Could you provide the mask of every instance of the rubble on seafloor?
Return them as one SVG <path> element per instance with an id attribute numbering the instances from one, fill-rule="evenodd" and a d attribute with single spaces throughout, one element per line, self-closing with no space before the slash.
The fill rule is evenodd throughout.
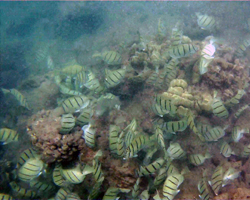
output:
<path id="1" fill-rule="evenodd" d="M 207 73 L 201 76 L 198 69 L 199 61 L 199 52 L 187 58 L 183 58 L 178 65 L 174 79 L 180 80 L 186 84 L 184 88 L 169 86 L 170 81 L 165 78 L 164 69 L 166 62 L 172 60 L 168 54 L 169 40 L 161 44 L 152 41 L 142 48 L 134 44 L 124 53 L 130 56 L 126 62 L 127 76 L 118 86 L 107 90 L 120 97 L 122 104 L 121 109 L 111 109 L 102 116 L 92 116 L 92 120 L 95 121 L 96 135 L 96 147 L 92 148 L 87 146 L 83 137 L 82 127 L 76 126 L 67 134 L 63 135 L 59 133 L 61 126 L 61 114 L 54 114 L 56 110 L 41 110 L 31 116 L 27 121 L 27 131 L 33 146 L 37 148 L 45 162 L 50 164 L 57 162 L 66 163 L 75 161 L 91 165 L 97 151 L 102 150 L 102 155 L 99 159 L 105 180 L 100 192 L 104 193 L 109 186 L 132 189 L 138 176 L 137 172 L 142 162 L 141 155 L 126 160 L 122 157 L 117 157 L 111 154 L 109 147 L 109 125 L 116 125 L 123 131 L 134 117 L 138 124 L 137 131 L 150 136 L 154 135 L 154 118 L 160 118 L 164 123 L 171 119 L 181 119 L 187 117 L 183 112 L 190 111 L 195 117 L 196 121 L 214 126 L 222 126 L 226 133 L 224 140 L 231 142 L 230 134 L 233 126 L 238 125 L 245 128 L 250 128 L 250 123 L 248 112 L 244 112 L 237 120 L 233 115 L 226 119 L 220 119 L 212 114 L 211 105 L 214 99 L 214 91 L 218 91 L 218 96 L 225 102 L 234 96 L 241 89 L 246 90 L 246 95 L 238 106 L 248 103 L 249 89 L 247 84 L 249 80 L 247 69 L 248 61 L 243 62 L 233 56 L 233 51 L 221 48 L 213 61 L 209 64 Z M 233 167 L 242 172 L 241 176 L 230 184 L 222 188 L 220 194 L 214 199 L 249 199 L 250 168 L 249 159 L 245 158 L 244 163 L 239 155 L 243 152 L 243 147 L 249 143 L 249 134 L 245 134 L 239 143 L 230 143 L 236 154 L 227 159 L 220 154 L 220 143 L 209 143 L 201 141 L 190 127 L 184 131 L 173 134 L 169 134 L 172 141 L 180 143 L 187 154 L 203 153 L 208 152 L 212 155 L 211 160 L 206 160 L 203 166 L 195 167 L 189 163 L 187 157 L 173 162 L 180 170 L 188 166 L 190 171 L 187 173 L 178 198 L 183 199 L 196 198 L 200 193 L 195 189 L 207 168 L 209 177 L 213 171 L 219 164 L 226 168 Z M 37 82 L 33 79 L 23 83 L 22 88 L 36 88 L 30 93 L 34 96 L 38 95 L 39 101 L 33 103 L 33 108 L 36 103 L 41 108 L 52 109 L 59 94 L 59 90 L 52 80 L 43 79 Z M 177 114 L 170 116 L 156 116 L 152 109 L 156 95 L 162 95 L 172 100 L 177 108 Z M 75 191 L 82 186 L 89 188 L 93 187 L 93 180 L 89 177 L 80 185 L 75 187 Z M 148 188 L 149 179 L 143 178 L 143 183 L 139 184 L 141 191 Z M 236 113 L 236 107 L 229 108 L 230 113 Z M 98 80 L 104 77 L 99 70 Z M 201 46 L 201 42 L 195 40 L 194 44 Z M 162 152 L 158 151 L 156 157 L 162 156 Z M 82 190 L 81 198 L 87 198 Z M 94 94 L 95 98 L 100 94 Z M 149 177 L 155 177 L 154 173 Z M 161 186 L 158 191 L 162 192 Z M 170 141 L 168 137 L 166 144 Z"/>

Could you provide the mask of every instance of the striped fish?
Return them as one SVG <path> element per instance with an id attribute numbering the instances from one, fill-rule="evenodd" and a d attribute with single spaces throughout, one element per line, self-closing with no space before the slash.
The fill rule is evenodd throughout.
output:
<path id="1" fill-rule="evenodd" d="M 158 149 L 156 148 L 158 147 L 153 147 L 149 149 L 147 149 L 147 152 L 143 160 L 143 165 L 147 165 L 151 163 L 150 162 L 153 156 Z M 150 137 L 150 141 L 153 141 L 151 139 Z"/>
<path id="2" fill-rule="evenodd" d="M 198 154 L 193 154 L 189 155 L 189 159 L 190 163 L 196 166 L 202 165 L 205 161 L 207 159 L 211 158 L 211 155 L 208 153 L 204 154 L 206 155 Z"/>
<path id="3" fill-rule="evenodd" d="M 250 144 L 246 146 L 245 145 L 243 151 L 241 155 L 243 156 L 241 157 L 249 157 L 250 153 Z"/>
<path id="4" fill-rule="evenodd" d="M 72 89 L 72 85 L 73 87 L 72 82 L 72 77 L 70 76 L 66 76 L 64 83 L 64 86 L 68 87 L 66 88 Z"/>
<path id="5" fill-rule="evenodd" d="M 156 160 L 152 163 L 146 166 L 141 166 L 139 172 L 139 176 L 144 176 L 154 173 L 161 168 L 161 167 L 165 161 L 163 158 L 160 158 Z"/>
<path id="6" fill-rule="evenodd" d="M 239 117 L 245 110 L 249 108 L 249 105 L 246 105 L 238 109 L 234 115 L 235 118 L 239 118 Z"/>
<path id="7" fill-rule="evenodd" d="M 204 135 L 205 140 L 208 142 L 215 141 L 219 141 L 217 140 L 221 138 L 225 135 L 225 131 L 220 127 L 219 126 L 215 127 L 211 129 L 206 133 Z"/>
<path id="8" fill-rule="evenodd" d="M 140 178 L 141 177 L 137 178 L 136 182 L 133 187 L 132 190 L 132 197 L 135 198 L 139 195 L 140 191 L 139 192 L 140 187 L 139 186 L 140 182 Z"/>
<path id="9" fill-rule="evenodd" d="M 191 43 L 189 44 L 180 44 L 176 46 L 170 48 L 169 50 L 169 54 L 171 57 L 176 59 L 177 58 L 187 57 L 197 52 L 198 51 L 198 47 Z"/>
<path id="10" fill-rule="evenodd" d="M 179 63 L 178 59 L 172 58 L 168 63 L 164 65 L 164 70 L 168 75 L 170 73 L 177 68 L 178 68 L 177 65 Z"/>
<path id="11" fill-rule="evenodd" d="M 182 148 L 181 147 L 179 143 L 176 143 L 170 142 L 170 145 L 168 149 L 167 150 L 169 156 L 172 160 L 175 159 L 179 159 L 186 155 L 186 154 Z"/>
<path id="12" fill-rule="evenodd" d="M 235 126 L 234 128 L 233 126 L 232 133 L 232 138 L 234 142 L 239 142 L 239 141 L 243 136 L 244 133 L 249 133 L 249 129 L 247 128 L 241 129 L 240 126 Z"/>
<path id="13" fill-rule="evenodd" d="M 35 55 L 35 59 L 37 62 L 41 62 L 44 61 L 49 54 L 49 46 L 50 46 L 48 43 L 44 45 L 42 47 L 41 45 L 37 51 L 36 49 Z"/>
<path id="14" fill-rule="evenodd" d="M 51 56 L 49 55 L 47 58 L 47 68 L 51 70 L 53 70 L 55 68 L 53 60 Z"/>
<path id="15" fill-rule="evenodd" d="M 169 175 L 165 181 L 163 187 L 163 195 L 166 199 L 170 200 L 174 199 L 174 197 L 178 194 L 180 190 L 178 190 L 178 188 L 182 183 L 184 180 L 184 179 L 183 175 L 179 174 L 171 174 L 173 175 Z"/>
<path id="16" fill-rule="evenodd" d="M 81 199 L 78 194 L 74 193 L 69 193 L 66 198 L 66 200 L 81 200 Z"/>
<path id="17" fill-rule="evenodd" d="M 182 39 L 183 33 L 182 31 L 175 27 L 175 28 L 172 29 L 171 42 L 171 46 L 176 46 L 182 43 Z"/>
<path id="18" fill-rule="evenodd" d="M 99 179 L 100 180 L 96 182 L 91 191 L 88 197 L 88 200 L 96 200 L 97 198 L 97 197 L 101 191 L 100 189 L 104 179 L 104 177 L 103 177 Z"/>
<path id="19" fill-rule="evenodd" d="M 103 197 L 103 200 L 117 200 L 117 197 L 120 191 L 120 189 L 118 188 L 113 187 L 109 187 L 105 193 Z"/>
<path id="20" fill-rule="evenodd" d="M 76 64 L 71 64 L 65 67 L 60 71 L 65 74 L 73 77 L 77 74 L 83 70 L 84 70 L 84 67 L 80 65 L 75 63 Z"/>
<path id="21" fill-rule="evenodd" d="M 139 196 L 139 199 L 142 200 L 148 200 L 150 196 L 149 193 L 148 189 L 144 190 Z"/>
<path id="22" fill-rule="evenodd" d="M 179 174 L 179 172 L 177 168 L 177 167 L 174 166 L 171 160 L 169 160 L 166 165 L 166 172 L 168 176 L 172 174 Z"/>
<path id="23" fill-rule="evenodd" d="M 2 88 L 3 93 L 5 94 L 9 93 L 13 95 L 19 103 L 20 105 L 21 106 L 22 106 L 28 109 L 29 111 L 30 109 L 30 108 L 28 104 L 26 99 L 23 94 L 21 94 L 18 90 L 14 89 L 10 89 L 10 90 Z"/>
<path id="24" fill-rule="evenodd" d="M 163 133 L 162 129 L 158 126 L 157 125 L 155 133 L 157 141 L 157 142 L 161 147 L 164 151 L 166 149 L 164 140 Z"/>
<path id="25" fill-rule="evenodd" d="M 0 141 L 2 145 L 3 145 L 13 142 L 18 141 L 18 135 L 17 131 L 10 129 L 6 128 L 2 128 L 1 130 L 0 128 Z"/>
<path id="26" fill-rule="evenodd" d="M 71 193 L 71 190 L 70 189 L 66 187 L 63 187 L 59 189 L 55 196 L 55 200 L 66 200 L 67 196 L 67 195 Z"/>
<path id="27" fill-rule="evenodd" d="M 224 141 L 221 146 L 220 151 L 220 152 L 223 156 L 227 158 L 231 156 L 233 154 L 235 154 L 233 150 L 232 152 L 232 149 L 228 143 Z"/>
<path id="28" fill-rule="evenodd" d="M 235 179 L 239 177 L 241 171 L 236 171 L 234 168 L 230 167 L 225 173 L 223 177 L 223 182 L 222 187 L 226 186 L 229 182 L 230 181 Z"/>
<path id="29" fill-rule="evenodd" d="M 81 96 L 82 94 L 82 93 L 75 90 L 72 90 L 66 86 L 66 85 L 61 83 L 61 84 L 58 85 L 61 93 L 67 95 L 77 96 Z"/>
<path id="30" fill-rule="evenodd" d="M 124 139 L 125 133 L 126 132 L 122 131 L 119 136 L 118 138 L 117 145 L 117 154 L 119 157 L 123 157 L 125 153 L 125 143 Z"/>
<path id="31" fill-rule="evenodd" d="M 116 65 L 121 64 L 122 59 L 120 54 L 114 51 L 107 51 L 102 54 L 102 59 L 109 65 Z"/>
<path id="32" fill-rule="evenodd" d="M 74 193 L 70 193 L 66 196 L 66 200 L 81 200 L 81 198 L 77 195 L 79 194 Z"/>
<path id="33" fill-rule="evenodd" d="M 117 153 L 117 144 L 119 136 L 120 127 L 115 125 L 110 125 L 109 130 L 109 146 L 111 153 Z"/>
<path id="34" fill-rule="evenodd" d="M 228 118 L 229 114 L 228 110 L 226 108 L 223 103 L 219 98 L 215 98 L 213 101 L 212 105 L 210 106 L 212 106 L 213 114 L 218 117 L 224 119 Z"/>
<path id="35" fill-rule="evenodd" d="M 131 143 L 135 137 L 136 136 L 136 132 L 135 131 L 137 127 L 137 123 L 135 117 L 131 122 L 124 130 L 126 132 L 125 137 L 125 146 L 128 147 Z"/>
<path id="36" fill-rule="evenodd" d="M 159 117 L 163 117 L 163 115 L 167 114 L 170 112 L 164 109 L 162 109 L 162 107 L 156 103 L 153 103 L 151 109 L 152 107 L 152 110 L 155 114 L 161 116 Z"/>
<path id="37" fill-rule="evenodd" d="M 178 73 L 179 67 L 175 67 L 171 72 L 167 73 L 165 80 L 166 85 L 169 86 L 171 81 L 175 79 L 176 78 Z"/>
<path id="38" fill-rule="evenodd" d="M 68 185 L 67 184 L 67 183 L 66 179 L 62 176 L 61 171 L 61 164 L 56 164 L 56 165 L 53 171 L 52 176 L 54 184 L 61 187 L 64 186 Z"/>
<path id="39" fill-rule="evenodd" d="M 148 142 L 150 140 L 146 137 L 148 136 L 140 135 L 136 138 L 135 138 L 127 148 L 126 151 L 125 159 L 126 157 L 126 159 L 134 157 L 141 149 L 143 149 Z"/>
<path id="40" fill-rule="evenodd" d="M 169 86 L 172 87 L 180 87 L 184 90 L 187 89 L 188 85 L 186 81 L 182 79 L 175 79 L 171 81 Z"/>
<path id="41" fill-rule="evenodd" d="M 176 134 L 175 133 L 175 132 L 180 131 L 184 131 L 187 127 L 187 120 L 185 119 L 177 121 L 171 121 L 166 123 L 166 128 L 168 132 Z"/>
<path id="42" fill-rule="evenodd" d="M 156 97 L 156 103 L 161 106 L 162 109 L 167 110 L 172 114 L 175 114 L 177 110 L 177 108 L 174 104 L 174 101 L 170 98 L 169 97 L 165 91 L 164 93 L 160 94 L 159 93 Z"/>
<path id="43" fill-rule="evenodd" d="M 89 71 L 88 78 L 87 82 L 83 85 L 90 90 L 95 92 L 96 93 L 100 93 L 104 91 L 105 89 L 100 83 L 98 79 L 93 72 Z"/>
<path id="44" fill-rule="evenodd" d="M 13 200 L 13 197 L 8 194 L 0 193 L 0 199 L 3 200 Z"/>
<path id="45" fill-rule="evenodd" d="M 229 100 L 225 102 L 225 106 L 230 107 L 231 107 L 239 103 L 240 99 L 247 93 L 243 90 L 238 90 L 237 94 L 234 96 Z"/>
<path id="46" fill-rule="evenodd" d="M 212 58 L 202 56 L 199 61 L 199 68 L 198 66 L 199 70 L 200 75 L 201 75 L 205 74 L 208 70 L 208 65 L 211 63 L 212 59 Z"/>
<path id="47" fill-rule="evenodd" d="M 199 197 L 203 200 L 207 200 L 211 199 L 209 187 L 208 182 L 206 178 L 202 178 L 199 182 L 198 184 L 198 188 L 200 195 L 199 193 Z"/>
<path id="48" fill-rule="evenodd" d="M 85 175 L 82 173 L 80 164 L 76 165 L 78 166 L 72 168 L 66 169 L 61 168 L 61 171 L 60 172 L 64 178 L 65 179 L 69 182 L 73 184 L 77 184 L 81 183 L 85 179 Z"/>
<path id="49" fill-rule="evenodd" d="M 148 78 L 147 77 L 146 84 L 149 85 L 153 85 L 154 86 L 158 78 L 159 74 L 157 72 L 153 71 L 152 70 L 152 74 L 151 72 Z"/>
<path id="50" fill-rule="evenodd" d="M 18 177 L 21 181 L 28 182 L 29 182 L 34 179 L 38 177 L 42 172 L 42 169 L 43 171 L 45 165 L 43 161 L 39 159 L 35 158 L 30 158 L 32 159 L 27 160 L 21 167 L 18 171 Z"/>
<path id="51" fill-rule="evenodd" d="M 162 27 L 161 18 L 159 18 L 158 23 L 158 36 L 163 37 L 164 36 L 162 32 Z"/>
<path id="52" fill-rule="evenodd" d="M 126 69 L 122 69 L 114 70 L 105 69 L 105 84 L 107 88 L 115 87 L 116 86 L 121 83 L 121 82 L 124 78 L 126 73 Z"/>
<path id="53" fill-rule="evenodd" d="M 74 128 L 75 124 L 75 119 L 73 115 L 71 114 L 64 114 L 63 116 L 62 114 L 61 121 L 61 127 L 59 132 L 62 134 L 67 134 Z"/>
<path id="54" fill-rule="evenodd" d="M 105 62 L 109 65 L 117 65 L 121 64 L 122 59 L 120 54 L 115 51 L 105 51 L 101 54 L 97 53 L 92 56 L 93 57 L 101 57 L 104 62 Z"/>
<path id="55" fill-rule="evenodd" d="M 78 89 L 82 88 L 87 81 L 88 81 L 89 77 L 88 78 L 89 71 L 85 70 L 83 70 L 78 73 L 77 74 L 77 75 L 74 82 L 75 88 Z"/>
<path id="56" fill-rule="evenodd" d="M 197 22 L 201 29 L 208 30 L 210 30 L 214 28 L 215 26 L 215 21 L 214 17 L 206 15 L 203 15 L 199 13 L 195 13 L 197 17 Z"/>
<path id="57" fill-rule="evenodd" d="M 30 182 L 30 187 L 32 187 L 36 188 L 37 191 L 41 193 L 42 191 L 44 194 L 48 193 L 54 189 L 53 185 L 45 183 L 35 180 Z"/>
<path id="58" fill-rule="evenodd" d="M 159 129 L 160 127 L 162 131 L 165 131 L 166 129 L 166 124 L 163 118 L 156 116 L 158 117 L 153 118 L 152 122 L 154 126 L 155 127 L 159 126 Z"/>
<path id="59" fill-rule="evenodd" d="M 212 173 L 212 178 L 210 182 L 209 180 L 209 183 L 213 190 L 216 196 L 217 194 L 218 196 L 219 190 L 220 190 L 222 186 L 223 178 L 224 171 L 222 166 L 218 166 L 215 170 L 213 174 Z"/>
<path id="60" fill-rule="evenodd" d="M 20 156 L 17 163 L 18 166 L 16 167 L 20 168 L 24 163 L 30 159 L 35 158 L 38 156 L 37 152 L 34 150 L 36 149 L 31 148 L 24 150 L 20 155 Z"/>
<path id="61" fill-rule="evenodd" d="M 159 171 L 159 172 L 155 178 L 153 183 L 155 187 L 159 186 L 165 179 L 166 181 L 167 175 L 168 177 L 167 170 L 166 168 L 161 168 Z"/>
<path id="62" fill-rule="evenodd" d="M 246 50 L 250 45 L 250 39 L 247 39 L 243 40 L 243 41 L 241 45 L 239 45 L 239 46 L 236 50 L 235 52 L 237 56 L 243 56 L 245 51 L 246 51 Z"/>
<path id="63" fill-rule="evenodd" d="M 82 95 L 81 96 L 77 96 L 71 97 L 63 101 L 62 104 L 63 111 L 66 113 L 72 113 L 80 111 L 82 109 L 83 109 L 89 105 L 90 101 L 86 96 Z"/>
<path id="64" fill-rule="evenodd" d="M 83 126 L 89 123 L 91 118 L 92 117 L 94 112 L 92 108 L 88 107 L 84 109 L 83 109 L 78 117 L 77 116 L 76 123 L 78 125 Z"/>
<path id="65" fill-rule="evenodd" d="M 95 140 L 96 128 L 92 126 L 94 125 L 91 124 L 87 124 L 89 125 L 86 125 L 82 127 L 83 133 L 82 139 L 83 138 L 85 139 L 85 143 L 90 147 L 95 147 Z"/>
<path id="66" fill-rule="evenodd" d="M 199 122 L 198 122 L 196 126 L 198 131 L 202 134 L 203 134 L 207 133 L 211 128 L 212 130 L 212 126 L 210 124 L 206 124 Z"/>
<path id="67" fill-rule="evenodd" d="M 189 127 L 195 134 L 195 136 L 196 134 L 203 143 L 205 140 L 204 136 L 200 133 L 196 127 L 194 121 L 194 117 L 193 115 L 190 111 L 186 114 L 188 115 L 187 122 L 187 123 Z"/>
<path id="68" fill-rule="evenodd" d="M 37 195 L 37 193 L 31 190 L 29 190 L 19 186 L 18 184 L 17 186 L 17 183 L 13 181 L 14 182 L 10 182 L 9 184 L 14 195 L 15 196 L 19 198 L 20 199 L 24 199 L 29 198 L 27 199 L 35 198 Z"/>
<path id="69" fill-rule="evenodd" d="M 97 160 L 99 159 L 94 159 L 93 162 L 93 170 L 94 168 L 93 173 L 94 177 L 96 182 L 101 181 L 99 180 L 103 177 L 103 173 L 101 169 L 101 163 Z"/>

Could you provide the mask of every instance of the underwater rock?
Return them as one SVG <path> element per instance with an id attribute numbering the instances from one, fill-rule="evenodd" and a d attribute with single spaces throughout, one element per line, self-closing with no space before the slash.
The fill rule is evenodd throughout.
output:
<path id="1" fill-rule="evenodd" d="M 221 91 L 222 95 L 222 99 L 225 101 L 227 98 L 231 98 L 234 94 L 236 94 L 239 89 L 244 89 L 245 85 L 249 80 L 245 65 L 236 60 L 232 63 L 226 61 L 225 59 L 221 58 L 216 58 L 210 63 L 208 72 L 202 77 L 202 83 L 204 83 L 210 87 Z"/>
<path id="2" fill-rule="evenodd" d="M 55 118 L 50 116 L 51 110 L 42 110 L 36 114 L 31 117 L 28 121 L 28 129 L 27 127 L 28 134 L 31 136 L 32 144 L 38 148 L 42 155 L 42 159 L 48 163 L 51 163 L 56 161 L 61 162 L 74 160 L 78 156 L 80 151 L 85 148 L 84 140 L 82 137 L 82 130 L 74 129 L 72 134 L 62 135 L 59 132 L 61 126 L 61 122 L 60 117 Z"/>

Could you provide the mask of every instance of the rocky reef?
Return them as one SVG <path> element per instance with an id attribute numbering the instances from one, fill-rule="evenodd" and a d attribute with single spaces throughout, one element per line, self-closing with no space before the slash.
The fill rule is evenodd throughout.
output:
<path id="1" fill-rule="evenodd" d="M 31 136 L 31 140 L 33 145 L 38 148 L 42 155 L 42 159 L 49 163 L 56 162 L 54 161 L 62 162 L 74 160 L 85 147 L 84 142 L 82 138 L 82 130 L 78 128 L 74 129 L 71 134 L 63 135 L 60 134 L 59 131 L 61 127 L 61 117 L 57 117 L 55 118 L 50 116 L 51 112 L 50 110 L 43 110 L 32 116 L 28 121 L 27 128 L 27 133 Z"/>

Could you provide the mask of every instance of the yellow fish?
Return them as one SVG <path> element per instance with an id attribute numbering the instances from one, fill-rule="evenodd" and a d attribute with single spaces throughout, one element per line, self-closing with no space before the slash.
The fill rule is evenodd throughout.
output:
<path id="1" fill-rule="evenodd" d="M 14 182 L 10 182 L 9 184 L 13 193 L 14 193 L 14 195 L 21 199 L 25 199 L 26 198 L 32 199 L 36 197 L 37 195 L 37 193 L 31 190 L 21 187 L 18 185 L 17 184 L 17 183 L 13 181 Z"/>
<path id="2" fill-rule="evenodd" d="M 60 132 L 62 134 L 67 134 L 74 128 L 75 124 L 75 119 L 73 115 L 71 114 L 66 114 L 62 115 L 61 121 L 61 125 Z"/>
<path id="3" fill-rule="evenodd" d="M 28 182 L 29 182 L 38 177 L 42 172 L 45 166 L 44 162 L 41 160 L 37 158 L 32 158 L 28 160 L 20 167 L 20 169 L 18 171 L 18 177 L 21 181 Z"/>
<path id="4" fill-rule="evenodd" d="M 117 65 L 121 64 L 122 60 L 121 55 L 115 51 L 104 51 L 104 52 L 100 54 L 101 53 L 97 53 L 92 56 L 93 58 L 96 57 L 101 57 L 103 61 L 107 63 L 109 65 Z"/>
<path id="5" fill-rule="evenodd" d="M 169 51 L 169 55 L 173 58 L 178 58 L 187 57 L 197 52 L 198 51 L 198 47 L 191 43 L 192 44 L 180 44 L 176 46 L 170 48 Z"/>
<path id="6" fill-rule="evenodd" d="M 62 69 L 61 72 L 71 76 L 74 76 L 80 72 L 84 70 L 84 67 L 80 65 L 76 64 L 72 64 L 72 65 L 67 66 Z"/>
<path id="7" fill-rule="evenodd" d="M 90 101 L 86 96 L 82 95 L 81 96 L 77 96 L 71 97 L 67 99 L 62 102 L 62 107 L 65 113 L 71 113 L 78 112 L 82 109 L 83 109 L 89 105 Z"/>
<path id="8" fill-rule="evenodd" d="M 0 199 L 3 200 L 13 200 L 13 197 L 7 194 L 1 193 L 0 194 Z"/>
<path id="9" fill-rule="evenodd" d="M 209 30 L 213 29 L 216 23 L 215 24 L 215 20 L 214 17 L 206 15 L 203 15 L 199 13 L 195 13 L 197 17 L 197 22 L 201 29 L 208 30 Z"/>
<path id="10" fill-rule="evenodd" d="M 114 87 L 118 85 L 119 85 L 124 78 L 126 73 L 126 69 L 122 69 L 114 70 L 105 69 L 105 83 L 106 87 L 111 88 L 109 87 Z"/>
<path id="11" fill-rule="evenodd" d="M 21 94 L 18 90 L 14 89 L 10 89 L 10 90 L 2 88 L 3 93 L 5 94 L 9 93 L 13 95 L 17 100 L 20 104 L 22 106 L 28 109 L 29 111 L 30 109 L 30 108 L 28 104 L 26 99 L 23 94 Z"/>
<path id="12" fill-rule="evenodd" d="M 7 144 L 11 142 L 18 141 L 18 135 L 17 131 L 10 129 L 6 128 L 2 128 L 1 130 L 0 128 L 0 141 L 3 145 Z"/>
<path id="13" fill-rule="evenodd" d="M 66 187 L 63 187 L 59 189 L 55 196 L 55 199 L 58 200 L 65 200 L 67 196 L 67 195 L 71 193 L 71 189 Z"/>

